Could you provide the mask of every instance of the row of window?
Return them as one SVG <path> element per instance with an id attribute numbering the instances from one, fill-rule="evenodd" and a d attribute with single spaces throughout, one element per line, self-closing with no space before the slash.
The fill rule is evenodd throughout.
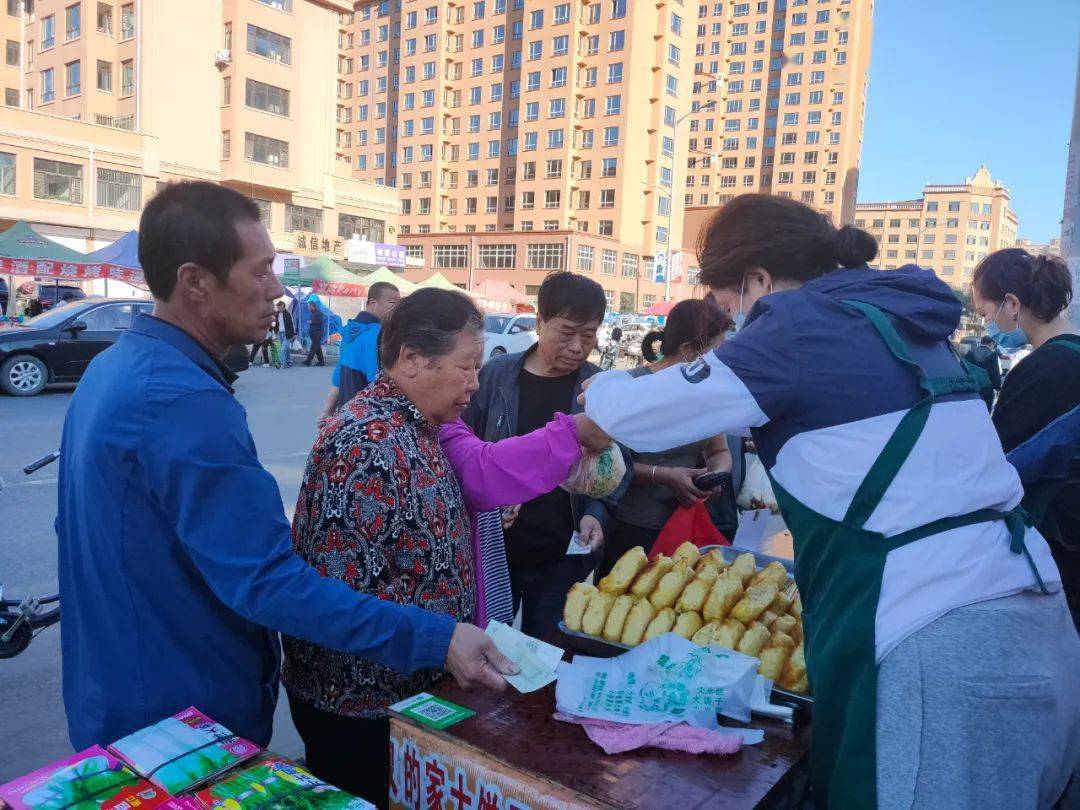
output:
<path id="1" fill-rule="evenodd" d="M 990 230 L 990 222 L 985 220 L 969 220 L 965 221 L 968 230 Z M 943 227 L 955 229 L 960 228 L 960 218 L 948 218 L 943 221 Z M 934 228 L 939 227 L 939 221 L 935 218 L 924 218 L 921 227 L 926 228 Z M 881 229 L 885 227 L 885 219 L 871 219 L 869 227 L 873 229 Z M 901 219 L 890 219 L 888 225 L 892 228 L 901 227 Z M 856 219 L 856 227 L 867 228 L 867 219 Z M 919 219 L 911 218 L 908 222 L 908 227 L 920 227 Z M 978 213 L 979 204 L 971 203 L 971 211 L 974 215 Z M 960 211 L 960 204 L 955 202 L 955 209 L 950 206 L 950 210 Z M 989 213 L 990 204 L 983 206 L 985 213 Z M 934 209 L 927 208 L 927 210 L 937 210 L 935 202 Z"/>
<path id="2" fill-rule="evenodd" d="M 84 165 L 40 158 L 34 158 L 32 182 L 34 199 L 77 204 L 84 204 Z M 102 167 L 98 167 L 96 173 L 96 190 L 95 205 L 104 208 L 135 212 L 142 209 L 142 175 Z M 17 186 L 17 174 L 15 154 L 0 152 L 0 194 L 15 195 Z"/>
<path id="3" fill-rule="evenodd" d="M 600 252 L 599 268 L 602 275 L 615 276 L 618 268 L 622 278 L 637 278 L 640 268 L 644 268 L 646 278 L 652 277 L 653 257 L 640 257 L 631 253 L 622 253 L 620 264 L 618 250 L 603 248 Z M 531 270 L 564 270 L 565 246 L 560 243 L 530 243 L 525 246 L 525 268 Z M 517 244 L 484 244 L 477 247 L 476 265 L 482 269 L 513 269 L 517 267 L 518 255 Z M 460 269 L 468 267 L 468 245 L 434 245 L 431 249 L 432 266 L 441 269 Z M 592 274 L 595 269 L 596 249 L 592 246 L 579 244 L 577 252 L 577 272 Z M 411 245 L 407 247 L 409 257 L 423 260 L 423 245 Z"/>
<path id="4" fill-rule="evenodd" d="M 725 194 L 719 193 L 712 199 L 710 193 L 703 193 L 698 196 L 696 204 L 700 206 L 723 205 L 731 201 L 735 195 L 729 193 Z M 835 204 L 835 191 L 825 191 L 822 197 L 822 204 L 827 207 Z M 812 204 L 815 200 L 814 190 L 809 190 L 803 193 L 803 201 Z M 695 205 L 695 198 L 692 193 L 684 194 L 684 205 L 689 206 Z M 791 197 L 790 192 L 778 191 L 776 196 Z"/>
<path id="5" fill-rule="evenodd" d="M 522 152 L 537 151 L 540 147 L 540 135 L 536 132 L 525 133 L 519 145 L 518 137 L 488 141 L 485 155 L 489 159 L 499 158 L 503 154 L 512 157 Z M 405 146 L 400 149 L 400 163 L 408 164 L 414 161 L 429 162 L 434 159 L 434 145 L 421 143 L 417 152 L 413 146 Z M 574 148 L 579 149 L 589 149 L 595 146 L 595 130 L 580 130 L 574 134 Z M 565 129 L 547 130 L 546 149 L 561 149 L 566 146 Z M 604 127 L 601 145 L 608 148 L 619 146 L 619 127 Z M 441 154 L 444 161 L 451 163 L 459 162 L 463 156 L 460 145 L 454 144 L 443 148 Z M 465 159 L 471 161 L 481 159 L 481 143 L 472 142 L 465 145 Z M 374 153 L 373 168 L 380 169 L 386 166 L 386 153 Z M 357 169 L 367 169 L 367 154 L 357 155 Z M 376 132 L 375 144 L 385 143 L 385 130 L 381 129 Z M 391 155 L 391 166 L 398 165 L 399 157 L 397 151 Z M 366 136 L 362 132 L 357 144 L 366 145 Z"/>
<path id="6" fill-rule="evenodd" d="M 562 159 L 549 159 L 544 163 L 543 179 L 561 179 L 563 175 L 563 167 L 564 163 Z M 618 158 L 610 157 L 601 160 L 599 176 L 603 178 L 615 178 L 618 172 Z M 536 180 L 539 176 L 536 161 L 524 161 L 521 166 L 521 179 L 527 181 Z M 592 160 L 582 160 L 577 163 L 576 177 L 581 180 L 587 180 L 593 177 Z M 459 171 L 444 170 L 442 176 L 442 185 L 450 189 L 459 188 Z M 480 187 L 480 170 L 466 170 L 464 187 L 469 188 Z M 498 185 L 500 181 L 500 168 L 487 168 L 485 175 L 485 185 L 490 186 Z M 423 189 L 432 187 L 433 175 L 431 171 L 420 171 L 416 188 Z M 399 189 L 408 190 L 413 189 L 413 173 L 404 172 L 399 175 Z M 506 169 L 504 179 L 506 183 L 514 183 L 517 179 L 517 167 L 511 166 Z"/>
<path id="7" fill-rule="evenodd" d="M 493 3 L 491 15 L 487 15 L 487 3 L 483 0 L 475 0 L 471 7 L 471 18 L 474 21 L 506 13 L 506 0 L 497 0 Z M 375 42 L 383 42 L 400 37 L 401 29 L 395 24 L 383 23 L 374 28 Z M 550 25 L 569 24 L 571 17 L 571 3 L 562 3 L 553 7 Z M 608 0 L 609 19 L 621 19 L 626 16 L 627 0 Z M 538 30 L 545 27 L 545 9 L 529 11 L 528 18 L 528 30 Z M 421 23 L 419 10 L 407 11 L 403 19 L 403 30 L 415 30 Z M 588 6 L 587 14 L 581 19 L 584 24 L 595 24 L 600 22 L 602 11 L 599 3 Z M 425 9 L 422 24 L 429 25 L 438 22 L 438 7 L 432 6 Z M 452 24 L 462 25 L 465 21 L 465 7 L 450 10 Z M 372 29 L 361 29 L 358 43 L 364 47 L 372 42 Z M 521 10 L 524 6 L 524 0 L 516 0 L 513 4 L 514 10 Z M 512 24 L 519 33 L 524 26 L 524 20 Z M 370 13 L 360 19 L 364 21 L 371 19 Z M 388 15 L 379 13 L 380 18 Z M 352 41 L 347 41 L 350 48 Z"/>

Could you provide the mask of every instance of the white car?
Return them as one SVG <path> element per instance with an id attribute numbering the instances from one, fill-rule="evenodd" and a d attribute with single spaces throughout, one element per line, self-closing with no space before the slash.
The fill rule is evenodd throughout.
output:
<path id="1" fill-rule="evenodd" d="M 486 359 L 505 354 L 521 352 L 531 347 L 538 339 L 536 329 L 536 316 L 532 314 L 494 314 L 485 316 L 484 323 L 485 337 L 484 355 Z"/>

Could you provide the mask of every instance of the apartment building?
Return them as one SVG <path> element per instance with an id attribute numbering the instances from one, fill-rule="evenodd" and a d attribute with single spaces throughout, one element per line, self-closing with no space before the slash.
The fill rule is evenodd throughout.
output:
<path id="1" fill-rule="evenodd" d="M 873 23 L 873 0 L 784 0 L 737 2 L 707 2 L 697 6 L 693 115 L 689 123 L 689 145 L 684 201 L 687 208 L 720 206 L 738 193 L 761 192 L 794 198 L 826 212 L 839 224 L 852 221 L 861 152 Z"/>
<path id="2" fill-rule="evenodd" d="M 1080 291 L 1080 62 L 1078 62 L 1071 133 L 1067 157 L 1060 242 L 1060 255 L 1068 262 L 1072 275 L 1074 291 Z M 1080 294 L 1076 294 L 1070 306 L 1070 315 L 1074 323 L 1080 326 Z"/>
<path id="3" fill-rule="evenodd" d="M 1023 249 L 1033 255 L 1062 256 L 1060 239 L 1055 237 L 1045 243 L 1035 243 L 1030 240 L 1021 238 L 1016 240 L 1014 247 Z"/>
<path id="4" fill-rule="evenodd" d="M 352 8 L 351 0 L 200 0 L 197 14 L 187 0 L 81 0 L 8 0 L 0 13 L 0 36 L 20 47 L 14 77 L 5 65 L 5 96 L 22 109 L 4 109 L 0 118 L 0 228 L 17 219 L 29 219 L 39 231 L 79 249 L 94 249 L 136 226 L 144 202 L 169 180 L 201 179 L 224 183 L 255 199 L 278 250 L 309 255 L 327 253 L 346 258 L 346 244 L 355 234 L 374 242 L 393 241 L 399 207 L 396 190 L 353 177 L 352 167 L 335 153 L 337 46 L 340 15 Z"/>
<path id="5" fill-rule="evenodd" d="M 921 198 L 902 202 L 858 203 L 855 207 L 855 225 L 873 234 L 879 242 L 878 265 L 887 271 L 909 263 L 932 269 L 946 282 L 958 289 L 969 286 L 975 266 L 992 251 L 1016 245 L 1018 221 L 1009 204 L 1009 191 L 1001 182 L 994 180 L 986 167 L 982 165 L 975 174 L 959 184 L 926 184 Z"/>
<path id="6" fill-rule="evenodd" d="M 554 268 L 596 273 L 615 309 L 642 309 L 665 294 L 658 272 L 681 284 L 684 246 L 694 241 L 682 228 L 687 207 L 718 206 L 740 191 L 764 191 L 798 197 L 848 222 L 853 212 L 862 134 L 873 9 L 872 0 L 770 0 L 756 3 L 608 0 L 565 3 L 554 0 L 365 0 L 343 17 L 339 38 L 338 153 L 351 159 L 358 177 L 397 187 L 402 195 L 400 240 L 427 273 L 436 268 L 459 284 L 495 277 L 530 291 Z"/>
<path id="7" fill-rule="evenodd" d="M 535 290 L 549 271 L 566 268 L 595 274 L 615 308 L 630 312 L 657 300 L 664 286 L 653 281 L 654 258 L 681 240 L 682 200 L 673 194 L 675 168 L 685 161 L 686 146 L 675 142 L 672 124 L 689 109 L 693 39 L 687 7 L 676 1 L 642 3 L 614 0 L 587 3 L 550 0 L 391 1 L 359 3 L 347 31 L 343 29 L 342 80 L 340 115 L 358 176 L 397 187 L 401 195 L 401 242 L 428 273 L 435 268 L 459 284 L 490 278 L 508 281 L 524 291 Z"/>

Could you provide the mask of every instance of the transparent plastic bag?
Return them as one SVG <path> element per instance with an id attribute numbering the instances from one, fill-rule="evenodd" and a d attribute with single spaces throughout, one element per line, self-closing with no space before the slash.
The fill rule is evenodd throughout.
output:
<path id="1" fill-rule="evenodd" d="M 560 486 L 571 493 L 584 495 L 593 498 L 603 498 L 612 494 L 619 486 L 627 470 L 623 454 L 616 444 L 613 443 L 600 453 L 594 453 L 585 449 L 581 458 L 572 468 L 568 477 Z"/>

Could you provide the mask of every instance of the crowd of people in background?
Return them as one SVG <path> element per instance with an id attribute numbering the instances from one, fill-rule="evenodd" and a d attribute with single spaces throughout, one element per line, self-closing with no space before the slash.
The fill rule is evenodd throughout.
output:
<path id="1" fill-rule="evenodd" d="M 568 586 L 600 571 L 626 546 L 648 543 L 676 506 L 701 504 L 711 493 L 698 476 L 729 471 L 734 438 L 751 434 L 796 545 L 795 575 L 806 612 L 815 804 L 906 808 L 947 797 L 958 806 L 1051 806 L 1080 767 L 1080 641 L 1068 611 L 1077 596 L 1078 496 L 1069 474 L 1038 477 L 1080 437 L 1080 335 L 1063 317 L 1072 289 L 1062 265 L 1018 251 L 991 254 L 975 274 L 975 305 L 1005 343 L 1025 335 L 1037 350 L 1005 379 L 991 422 L 981 399 L 988 376 L 961 363 L 950 341 L 960 321 L 961 303 L 932 272 L 913 267 L 887 273 L 872 269 L 876 240 L 790 199 L 748 193 L 725 205 L 705 228 L 698 251 L 706 300 L 681 302 L 642 348 L 649 368 L 601 373 L 589 360 L 607 307 L 601 285 L 578 273 L 551 273 L 538 290 L 538 342 L 527 351 L 484 361 L 483 317 L 462 292 L 422 289 L 401 300 L 392 285 L 372 290 L 367 309 L 349 325 L 289 526 L 276 480 L 262 466 L 222 356 L 227 346 L 289 338 L 271 242 L 254 203 L 229 187 L 179 182 L 158 193 L 141 216 L 139 258 L 156 305 L 90 366 L 68 409 L 60 462 L 58 530 L 65 702 L 73 745 L 106 743 L 193 704 L 260 746 L 270 740 L 283 638 L 285 691 L 313 773 L 382 806 L 387 802 L 388 706 L 451 675 L 465 687 L 501 690 L 516 668 L 479 628 L 520 616 L 524 633 L 552 639 Z M 616 441 L 628 462 L 626 477 L 608 498 L 590 499 L 560 488 L 575 463 Z M 310 363 L 321 365 L 324 315 L 313 300 L 307 314 Z"/>

